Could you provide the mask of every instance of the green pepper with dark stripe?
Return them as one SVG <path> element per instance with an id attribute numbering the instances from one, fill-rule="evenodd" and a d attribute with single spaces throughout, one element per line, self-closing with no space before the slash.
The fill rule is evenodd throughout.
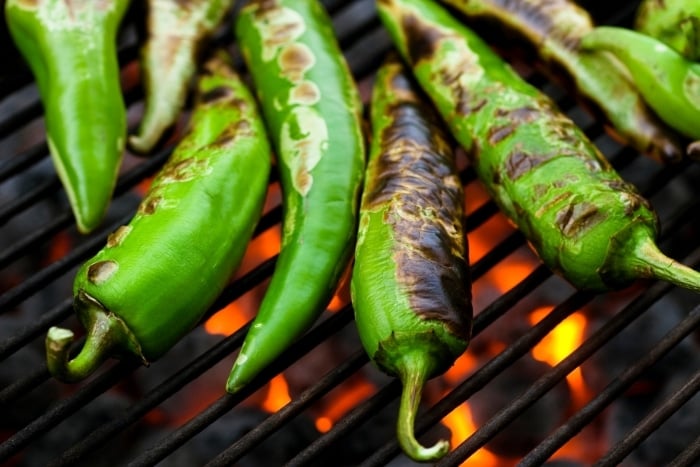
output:
<path id="1" fill-rule="evenodd" d="M 654 38 L 627 28 L 604 26 L 600 26 L 585 35 L 581 41 L 581 47 L 593 53 L 611 53 L 627 67 L 631 79 L 649 104 L 666 123 L 689 138 L 700 141 L 700 64 L 686 58 L 669 46 Z"/>
<path id="2" fill-rule="evenodd" d="M 115 37 L 130 0 L 8 0 L 5 7 L 7 25 L 19 50 L 31 68 L 37 83 L 43 104 L 48 145 L 56 171 L 64 187 L 80 232 L 87 233 L 96 228 L 103 219 L 110 202 L 121 162 L 126 134 L 126 113 L 122 95 Z"/>
<path id="3" fill-rule="evenodd" d="M 684 148 L 680 136 L 657 117 L 634 86 L 628 79 L 621 64 L 608 55 L 582 53 L 579 46 L 581 37 L 592 30 L 594 25 L 589 14 L 571 0 L 440 0 L 446 4 L 451 5 L 470 18 L 495 20 L 530 43 L 550 71 L 563 74 L 568 84 L 574 88 L 586 108 L 591 109 L 606 122 L 606 128 L 616 138 L 660 162 L 675 162 L 683 158 Z"/>
<path id="4" fill-rule="evenodd" d="M 129 147 L 137 153 L 147 154 L 158 143 L 165 131 L 175 123 L 185 103 L 190 83 L 196 72 L 201 52 L 216 28 L 220 26 L 225 15 L 232 5 L 232 0 L 190 0 L 184 1 L 162 0 L 148 0 L 147 4 L 146 19 L 147 36 L 143 45 L 140 58 L 143 86 L 145 90 L 144 111 L 137 134 L 129 137 Z"/>
<path id="5" fill-rule="evenodd" d="M 451 141 L 439 118 L 412 81 L 400 62 L 391 60 L 378 71 L 373 92 L 371 114 L 373 135 L 360 213 L 360 223 L 351 284 L 351 291 L 358 331 L 364 347 L 375 363 L 384 371 L 399 378 L 403 385 L 398 420 L 398 439 L 405 453 L 416 461 L 436 460 L 447 452 L 450 443 L 443 440 L 428 448 L 421 445 L 414 436 L 414 423 L 421 398 L 422 388 L 427 379 L 444 373 L 465 350 L 470 339 L 472 311 L 466 237 L 462 223 L 464 198 Z"/>
<path id="6" fill-rule="evenodd" d="M 626 286 L 638 278 L 661 279 L 700 292 L 700 274 L 662 254 L 655 243 L 658 227 L 657 218 L 648 201 L 618 175 L 594 145 L 574 123 L 559 111 L 552 100 L 524 80 L 495 54 L 483 40 L 435 3 L 427 0 L 379 0 L 380 16 L 401 53 L 451 129 L 452 133 L 468 153 L 476 173 L 502 211 L 524 234 L 545 264 L 579 288 L 600 291 Z"/>
<path id="7" fill-rule="evenodd" d="M 85 344 L 77 356 L 69 360 L 69 347 L 74 336 L 70 330 L 54 327 L 49 330 L 46 342 L 48 370 L 62 381 L 76 381 L 87 377 L 108 356 L 136 356 L 146 364 L 162 355 L 198 322 L 230 279 L 242 258 L 261 213 L 267 189 L 271 155 L 263 123 L 257 111 L 254 99 L 231 67 L 228 58 L 219 54 L 208 62 L 198 84 L 198 94 L 189 130 L 158 174 L 130 223 L 121 227 L 108 237 L 106 246 L 79 269 L 74 284 L 74 306 L 81 322 L 88 329 Z"/>
<path id="8" fill-rule="evenodd" d="M 281 249 L 273 275 L 257 314 L 228 378 L 227 391 L 236 392 L 286 349 L 290 343 L 309 328 L 328 304 L 353 251 L 361 186 L 365 162 L 365 150 L 361 119 L 361 103 L 356 85 L 335 37 L 329 16 L 317 0 L 251 0 L 243 7 L 237 18 L 236 34 L 241 51 L 251 73 L 277 155 L 283 198 L 284 217 Z"/>
<path id="9" fill-rule="evenodd" d="M 696 0 L 642 0 L 638 8 L 634 24 L 634 28 L 638 31 L 662 41 L 691 61 L 700 61 L 700 3 Z"/>

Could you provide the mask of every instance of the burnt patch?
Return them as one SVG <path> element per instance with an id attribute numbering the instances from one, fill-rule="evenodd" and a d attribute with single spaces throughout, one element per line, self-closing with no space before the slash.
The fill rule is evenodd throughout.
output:
<path id="1" fill-rule="evenodd" d="M 303 81 L 291 89 L 290 96 L 290 101 L 297 104 L 309 106 L 318 102 L 321 96 L 318 87 L 313 82 L 307 81 Z"/>
<path id="2" fill-rule="evenodd" d="M 87 277 L 89 282 L 96 285 L 99 285 L 105 282 L 114 275 L 114 274 L 118 269 L 118 264 L 112 260 L 107 260 L 94 263 L 87 268 Z"/>
<path id="3" fill-rule="evenodd" d="M 241 137 L 251 136 L 253 132 L 251 123 L 248 120 L 242 119 L 237 121 L 225 129 L 210 146 L 213 147 L 218 147 L 228 145 L 235 141 L 237 139 Z M 183 179 L 187 178 L 186 169 L 190 166 L 186 166 L 182 170 L 181 174 Z"/>
<path id="4" fill-rule="evenodd" d="M 490 144 L 494 145 L 500 142 L 505 139 L 516 131 L 517 127 L 514 123 L 507 123 L 503 125 L 494 126 L 489 129 L 487 137 Z"/>
<path id="5" fill-rule="evenodd" d="M 526 35 L 536 43 L 540 43 L 540 38 L 548 38 L 552 39 L 569 50 L 577 49 L 582 35 L 593 27 L 591 20 L 587 13 L 567 0 L 525 0 L 521 1 L 503 0 L 494 1 L 500 10 L 497 15 L 503 17 L 507 16 L 512 19 L 508 23 L 513 23 L 512 18 L 517 18 L 515 29 L 522 30 L 527 30 Z M 579 21 L 571 21 L 576 17 Z M 574 29 L 573 25 L 579 26 Z"/>
<path id="6" fill-rule="evenodd" d="M 448 136 L 430 107 L 416 100 L 416 96 L 386 109 L 393 123 L 380 134 L 382 151 L 371 163 L 364 209 L 383 208 L 385 222 L 393 227 L 395 243 L 393 255 L 397 265 L 397 281 L 408 296 L 411 308 L 421 319 L 441 321 L 455 336 L 468 340 L 471 329 L 471 287 L 467 261 L 467 246 L 462 224 L 463 210 L 463 194 Z M 402 98 L 409 90 L 402 87 L 399 92 Z"/>
<path id="7" fill-rule="evenodd" d="M 568 237 L 574 237 L 579 236 L 591 228 L 604 220 L 605 216 L 595 205 L 586 201 L 576 203 L 570 203 L 563 208 L 556 214 L 555 223 L 562 233 Z"/>
<path id="8" fill-rule="evenodd" d="M 200 98 L 200 102 L 204 104 L 210 104 L 218 101 L 225 100 L 231 97 L 234 93 L 230 87 L 226 86 L 218 86 L 202 94 Z"/>
<path id="9" fill-rule="evenodd" d="M 149 196 L 145 198 L 139 206 L 137 212 L 138 214 L 147 216 L 155 213 L 157 208 L 162 200 L 162 196 Z"/>
<path id="10" fill-rule="evenodd" d="M 303 77 L 304 73 L 314 65 L 315 61 L 315 57 L 309 48 L 303 44 L 297 43 L 292 43 L 283 48 L 279 55 L 278 62 L 281 74 L 289 79 L 293 82 L 299 81 Z"/>
<path id="11" fill-rule="evenodd" d="M 402 17 L 402 26 L 408 43 L 407 48 L 411 61 L 414 65 L 423 59 L 430 59 L 434 53 L 440 40 L 446 37 L 445 33 L 434 27 L 430 27 L 415 16 L 409 14 Z"/>
<path id="12" fill-rule="evenodd" d="M 123 225 L 118 228 L 107 237 L 106 247 L 109 248 L 115 247 L 120 245 L 132 229 L 130 226 Z"/>
<path id="13" fill-rule="evenodd" d="M 515 181 L 538 166 L 552 158 L 550 154 L 533 154 L 516 148 L 508 157 L 505 163 L 505 174 L 510 180 Z"/>

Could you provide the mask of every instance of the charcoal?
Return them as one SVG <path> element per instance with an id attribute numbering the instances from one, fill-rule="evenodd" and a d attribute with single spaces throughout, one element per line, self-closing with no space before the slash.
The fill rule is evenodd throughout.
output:
<path id="1" fill-rule="evenodd" d="M 185 365 L 214 346 L 221 340 L 223 336 L 208 334 L 201 325 L 190 332 L 165 354 L 149 366 L 140 368 L 133 374 L 133 382 L 137 396 L 145 394 L 152 390 L 172 376 L 183 370 Z M 226 380 L 232 362 L 227 359 L 223 359 L 162 403 L 159 407 L 164 417 L 171 420 L 181 417 L 189 412 L 193 415 L 195 411 L 205 407 L 223 395 Z"/>
<path id="2" fill-rule="evenodd" d="M 600 392 L 616 377 L 636 361 L 646 355 L 666 333 L 683 319 L 683 311 L 673 299 L 666 296 L 652 306 L 581 365 L 583 377 L 586 383 L 595 393 Z M 655 391 L 668 379 L 694 362 L 694 356 L 700 350 L 691 338 L 687 338 L 674 347 L 668 354 L 646 371 L 636 382 L 631 391 Z M 587 330 L 587 334 L 591 334 L 610 317 L 606 317 L 601 321 L 593 321 Z"/>
<path id="3" fill-rule="evenodd" d="M 105 393 L 87 405 L 73 416 L 69 417 L 43 437 L 38 439 L 22 456 L 22 464 L 18 467 L 46 465 L 70 447 L 84 438 L 96 429 L 121 415 L 131 402 L 127 397 L 115 391 Z M 123 432 L 100 447 L 99 454 L 90 455 L 81 465 L 92 467 L 111 467 L 119 464 L 126 449 L 132 442 L 128 432 Z"/>
<path id="4" fill-rule="evenodd" d="M 485 447 L 495 454 L 510 458 L 523 456 L 538 444 L 564 420 L 571 403 L 571 394 L 565 380 L 555 386 L 489 441 Z M 475 424 L 480 426 L 487 422 L 503 408 L 511 404 L 522 392 L 526 390 L 540 377 L 552 368 L 548 365 L 535 360 L 529 356 L 525 356 L 499 374 L 486 386 L 470 398 L 469 402 Z"/>
<path id="5" fill-rule="evenodd" d="M 0 428 L 5 429 L 20 428 L 42 414 L 59 396 L 59 383 L 51 379 L 27 393 L 23 394 L 21 398 L 0 403 Z M 42 342 L 31 342 L 6 358 L 0 366 L 0 389 L 5 388 L 24 378 L 30 369 L 40 368 L 44 363 L 44 351 Z M 24 329 L 23 321 L 17 316 L 10 314 L 0 316 L 0 341 L 9 338 Z"/>
<path id="6" fill-rule="evenodd" d="M 233 443 L 265 420 L 270 415 L 262 411 L 252 408 L 243 407 L 232 410 L 215 421 L 199 434 L 159 464 L 164 467 L 186 467 L 205 464 L 225 450 Z M 273 434 L 235 464 L 239 467 L 256 467 L 264 465 L 281 465 L 287 460 L 310 443 L 318 434 L 310 420 L 301 416 L 292 420 L 280 431 Z M 137 450 L 148 448 L 159 440 L 149 440 Z"/>
<path id="7" fill-rule="evenodd" d="M 700 438 L 700 394 L 696 394 L 667 420 L 649 435 L 626 459 L 625 464 L 630 467 L 651 467 L 669 464 L 679 453 Z M 620 399 L 614 404 L 608 419 L 608 429 L 613 443 L 622 439 L 649 413 L 672 397 L 674 393 L 700 369 L 700 357 L 693 357 L 693 364 L 688 365 L 692 369 L 680 371 L 666 382 L 657 394 L 648 394 Z"/>

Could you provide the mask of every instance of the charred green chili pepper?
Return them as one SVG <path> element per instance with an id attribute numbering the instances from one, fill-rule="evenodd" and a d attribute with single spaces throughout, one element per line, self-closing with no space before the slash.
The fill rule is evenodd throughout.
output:
<path id="1" fill-rule="evenodd" d="M 137 134 L 129 137 L 129 147 L 139 153 L 148 153 L 158 142 L 165 131 L 174 124 L 185 103 L 190 82 L 195 75 L 202 46 L 220 24 L 232 4 L 231 0 L 188 0 L 184 1 L 162 0 L 149 0 L 147 4 L 147 37 L 141 52 L 141 67 L 145 92 L 145 106 L 142 120 Z"/>
<path id="2" fill-rule="evenodd" d="M 284 210 L 282 244 L 275 271 L 254 322 L 247 335 L 227 382 L 227 391 L 236 392 L 285 349 L 292 341 L 309 328 L 328 303 L 353 250 L 359 200 L 365 161 L 364 141 L 361 123 L 361 101 L 354 81 L 335 38 L 330 19 L 320 3 L 315 0 L 255 0 L 247 3 L 239 13 L 236 26 L 238 42 L 255 84 L 278 159 Z"/>
<path id="3" fill-rule="evenodd" d="M 668 45 L 688 59 L 694 61 L 700 61 L 700 3 L 696 0 L 643 0 L 638 9 L 634 24 L 634 28 L 640 32 L 660 40 Z"/>
<path id="4" fill-rule="evenodd" d="M 545 264 L 579 288 L 600 291 L 626 286 L 637 278 L 661 279 L 700 292 L 700 274 L 662 254 L 654 242 L 658 228 L 657 218 L 648 202 L 617 174 L 598 150 L 575 124 L 559 111 L 552 100 L 522 79 L 474 33 L 433 2 L 426 0 L 379 0 L 380 16 L 405 59 L 410 63 L 417 78 L 451 128 L 452 133 L 469 154 L 475 171 L 501 209 L 524 234 Z"/>
<path id="5" fill-rule="evenodd" d="M 8 27 L 18 48 L 28 63 L 36 79 L 45 111 L 45 122 L 49 149 L 58 175 L 64 186 L 79 229 L 83 233 L 89 232 L 99 225 L 110 202 L 122 157 L 126 130 L 126 114 L 121 90 L 116 48 L 116 34 L 129 0 L 7 0 L 5 13 Z"/>
<path id="6" fill-rule="evenodd" d="M 423 99 L 399 62 L 390 61 L 378 71 L 374 87 L 371 112 L 373 135 L 360 213 L 360 222 L 351 287 L 357 327 L 364 348 L 382 370 L 401 379 L 403 385 L 398 422 L 398 439 L 405 453 L 415 461 L 429 461 L 443 456 L 449 448 L 448 441 L 441 441 L 429 448 L 421 446 L 415 438 L 413 427 L 424 383 L 429 378 L 443 373 L 466 348 L 470 338 L 472 310 L 466 238 L 461 221 L 463 214 L 463 193 L 450 141 L 433 109 Z"/>
<path id="7" fill-rule="evenodd" d="M 469 17 L 494 20 L 519 34 L 535 48 L 542 61 L 552 70 L 563 73 L 582 99 L 585 105 L 608 122 L 607 129 L 625 143 L 661 162 L 673 162 L 681 159 L 684 151 L 678 135 L 654 114 L 634 86 L 627 78 L 620 63 L 606 54 L 591 54 L 581 53 L 579 46 L 580 39 L 594 27 L 589 14 L 570 0 L 440 0 L 446 4 L 450 4 Z"/>
<path id="8" fill-rule="evenodd" d="M 72 331 L 54 327 L 50 329 L 46 341 L 48 368 L 53 375 L 64 381 L 77 381 L 87 376 L 108 356 L 136 355 L 146 364 L 162 355 L 196 324 L 221 291 L 240 262 L 261 212 L 265 196 L 270 167 L 270 151 L 263 123 L 257 112 L 255 101 L 224 57 L 218 56 L 208 61 L 198 86 L 198 99 L 190 123 L 190 129 L 156 177 L 131 222 L 110 235 L 104 248 L 80 268 L 74 282 L 74 306 L 82 323 L 88 329 L 85 345 L 76 357 L 69 361 L 68 349 L 73 337 Z"/>
<path id="9" fill-rule="evenodd" d="M 586 50 L 610 52 L 626 66 L 630 73 L 630 77 L 649 104 L 665 122 L 689 138 L 700 139 L 700 63 L 690 61 L 662 42 L 649 36 L 629 29 L 618 27 L 600 26 L 585 35 L 581 41 L 581 47 Z"/>

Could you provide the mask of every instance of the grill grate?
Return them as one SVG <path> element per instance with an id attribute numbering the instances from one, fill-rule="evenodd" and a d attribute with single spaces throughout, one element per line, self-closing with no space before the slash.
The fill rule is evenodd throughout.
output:
<path id="1" fill-rule="evenodd" d="M 0 235 L 4 242 L 0 252 L 0 409 L 4 413 L 13 406 L 28 405 L 22 420 L 0 423 L 0 461 L 13 465 L 135 465 L 255 465 L 252 459 L 276 437 L 296 435 L 299 420 L 309 418 L 317 406 L 360 374 L 375 383 L 373 393 L 354 405 L 325 433 L 317 432 L 283 457 L 289 466 L 326 465 L 329 459 L 346 465 L 412 465 L 402 456 L 393 432 L 395 410 L 384 411 L 398 400 L 399 381 L 383 377 L 370 365 L 356 338 L 351 306 L 324 315 L 320 322 L 238 395 L 224 394 L 222 380 L 196 412 L 180 413 L 178 422 L 165 425 L 147 421 L 170 401 L 197 385 L 220 364 L 228 369 L 249 325 L 225 337 L 208 337 L 207 343 L 173 361 L 168 355 L 147 370 L 130 361 L 108 363 L 96 376 L 78 385 L 60 385 L 51 379 L 43 360 L 22 360 L 23 354 L 40 346 L 50 325 L 75 325 L 69 287 L 77 267 L 103 246 L 107 234 L 130 219 L 139 200 L 133 189 L 156 172 L 170 154 L 172 146 L 145 160 L 128 155 L 115 194 L 115 201 L 103 230 L 85 237 L 75 234 L 64 193 L 50 165 L 41 127 L 41 106 L 26 71 L 17 70 L 18 79 L 0 82 Z M 416 434 L 430 437 L 449 413 L 476 395 L 493 391 L 494 380 L 509 370 L 568 317 L 582 308 L 603 308 L 602 322 L 570 356 L 533 378 L 525 390 L 518 391 L 470 436 L 465 436 L 438 465 L 459 465 L 500 435 L 534 404 L 546 397 L 577 367 L 584 365 L 655 306 L 670 301 L 683 311 L 668 332 L 647 347 L 640 359 L 631 362 L 518 460 L 502 456 L 496 465 L 542 465 L 571 440 L 604 417 L 663 358 L 685 344 L 697 350 L 700 309 L 692 309 L 698 300 L 689 293 L 660 282 L 604 296 L 575 291 L 542 265 L 534 265 L 522 280 L 507 290 L 476 304 L 473 346 L 483 345 L 491 334 L 497 333 L 519 308 L 549 303 L 555 306 L 537 325 L 516 329 L 514 339 L 450 388 L 429 383 L 443 394 L 417 418 Z M 659 211 L 663 227 L 660 247 L 691 267 L 700 267 L 698 235 L 698 168 L 689 163 L 663 168 L 607 137 L 601 124 L 591 119 L 564 90 L 524 62 L 516 62 L 516 68 L 530 82 L 551 95 L 601 149 L 626 179 L 636 184 Z M 351 347 L 340 365 L 313 375 L 313 383 L 301 388 L 291 402 L 237 434 L 230 430 L 221 438 L 206 438 L 216 448 L 193 463 L 184 452 L 229 415 L 236 415 L 282 371 L 310 365 L 307 359 L 334 338 Z M 374 0 L 325 0 L 346 58 L 365 96 L 374 72 L 391 45 L 374 12 Z M 674 415 L 683 412 L 700 390 L 700 365 L 694 365 L 668 397 L 644 410 L 634 424 L 600 450 L 598 465 L 617 465 L 630 457 Z M 475 284 L 483 281 L 515 254 L 529 254 L 521 233 L 509 229 L 470 267 Z M 90 417 L 89 409 L 97 402 L 118 393 L 136 394 L 125 406 L 92 423 L 79 438 L 58 446 L 47 461 L 38 454 L 72 424 Z M 207 313 L 208 317 L 264 285 L 273 270 L 277 256 L 272 255 L 230 284 Z M 489 200 L 471 208 L 465 223 L 470 236 L 501 218 L 496 205 Z M 386 426 L 361 459 L 337 459 L 349 440 L 376 426 Z M 637 2 L 621 6 L 589 7 L 600 23 L 629 23 Z M 691 466 L 700 460 L 700 433 L 667 458 L 671 465 Z M 134 35 L 127 29 L 119 60 L 126 71 L 138 58 Z M 256 237 L 279 227 L 281 208 L 278 204 L 265 213 L 257 228 Z M 137 82 L 125 81 L 125 99 L 132 115 L 138 117 L 141 92 Z M 47 262 L 48 250 L 65 235 L 72 241 L 70 250 Z M 460 175 L 467 190 L 479 188 L 474 173 L 468 166 Z M 236 54 L 230 29 L 217 36 L 213 45 L 225 45 Z M 126 439 L 127 457 L 117 461 L 111 458 L 118 439 Z M 37 394 L 54 393 L 50 401 L 31 408 Z M 134 389 L 133 384 L 147 374 L 156 382 Z M 184 340 L 194 340 L 201 326 Z M 390 423 L 381 418 L 382 412 L 390 413 Z M 575 465 L 586 465 L 584 460 L 569 459 Z"/>

